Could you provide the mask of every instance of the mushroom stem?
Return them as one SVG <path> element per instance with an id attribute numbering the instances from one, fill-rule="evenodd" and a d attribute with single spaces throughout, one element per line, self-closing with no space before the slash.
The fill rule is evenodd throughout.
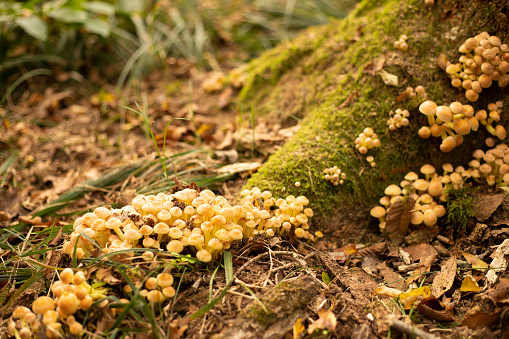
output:
<path id="1" fill-rule="evenodd" d="M 428 116 L 428 120 L 430 127 L 434 125 L 436 123 L 435 120 L 434 116 L 428 115 L 427 118 Z"/>
<path id="2" fill-rule="evenodd" d="M 496 132 L 492 125 L 488 124 L 485 125 L 485 126 L 488 132 L 494 136 L 497 136 Z"/>

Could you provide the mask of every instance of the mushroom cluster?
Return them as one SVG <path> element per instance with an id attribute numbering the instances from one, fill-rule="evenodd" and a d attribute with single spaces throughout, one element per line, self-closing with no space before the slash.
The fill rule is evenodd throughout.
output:
<path id="1" fill-rule="evenodd" d="M 235 88 L 241 88 L 245 83 L 247 79 L 249 74 L 247 71 L 247 64 L 245 64 L 234 69 L 229 72 L 229 80 L 231 85 Z"/>
<path id="2" fill-rule="evenodd" d="M 454 102 L 449 105 L 444 105 L 438 106 L 434 101 L 426 100 L 419 107 L 419 111 L 427 117 L 430 126 L 424 126 L 419 129 L 418 133 L 421 138 L 428 138 L 431 136 L 443 138 L 440 148 L 443 152 L 449 152 L 463 143 L 463 137 L 473 131 L 477 131 L 480 124 L 485 126 L 486 130 L 491 134 L 503 140 L 506 136 L 506 130 L 502 125 L 498 124 L 493 127 L 492 124 L 500 121 L 500 117 L 502 101 L 488 105 L 489 115 L 485 110 L 481 110 L 474 114 L 474 108 L 470 105 L 464 105 L 459 102 Z"/>
<path id="3" fill-rule="evenodd" d="M 46 337 L 51 338 L 61 338 L 64 333 L 62 326 L 66 325 L 70 334 L 78 336 L 83 332 L 83 325 L 75 319 L 74 314 L 80 310 L 86 311 L 90 309 L 94 301 L 104 298 L 108 290 L 106 288 L 90 286 L 87 282 L 84 273 L 81 271 L 74 273 L 71 268 L 66 268 L 60 274 L 59 280 L 53 283 L 51 288 L 54 298 L 46 296 L 39 297 L 32 303 L 32 310 L 23 306 L 18 306 L 14 311 L 8 325 L 8 331 L 11 336 L 24 339 L 31 338 L 40 331 L 45 329 Z"/>
<path id="4" fill-rule="evenodd" d="M 365 154 L 368 150 L 376 147 L 376 148 L 380 147 L 380 140 L 378 139 L 378 135 L 374 132 L 372 128 L 368 127 L 366 127 L 363 132 L 359 134 L 359 135 L 355 140 L 356 148 L 361 154 Z"/>
<path id="5" fill-rule="evenodd" d="M 423 224 L 429 227 L 434 226 L 440 218 L 446 214 L 446 210 L 443 204 L 446 199 L 444 192 L 444 186 L 459 179 L 463 183 L 463 178 L 449 163 L 443 166 L 444 173 L 440 176 L 432 165 L 426 164 L 421 167 L 420 171 L 425 177 L 419 179 L 419 175 L 414 172 L 407 173 L 399 186 L 394 184 L 388 186 L 385 190 L 385 196 L 380 199 L 381 206 L 377 206 L 372 209 L 370 213 L 373 217 L 378 218 L 380 222 L 379 229 L 384 230 L 386 225 L 385 216 L 388 210 L 399 200 L 406 196 L 413 198 L 415 202 L 410 223 L 417 226 Z M 461 171 L 461 168 L 456 169 Z"/>
<path id="6" fill-rule="evenodd" d="M 490 87 L 494 81 L 498 83 L 499 87 L 506 87 L 509 83 L 509 48 L 507 44 L 502 44 L 501 40 L 496 36 L 490 36 L 487 32 L 483 32 L 473 37 L 467 39 L 459 48 L 459 52 L 464 54 L 459 58 L 459 62 L 454 64 L 449 64 L 444 56 L 442 56 L 441 65 L 446 66 L 445 70 L 451 79 L 451 83 L 454 87 L 466 89 L 465 96 L 469 101 L 473 102 L 477 101 L 482 90 Z"/>
<path id="7" fill-rule="evenodd" d="M 342 172 L 343 171 L 336 166 L 330 168 L 326 168 L 323 173 L 325 174 L 324 177 L 325 180 L 330 182 L 331 183 L 335 186 L 337 186 L 344 183 L 344 181 L 346 178 L 346 173 Z"/>
<path id="8" fill-rule="evenodd" d="M 468 177 L 470 177 L 478 183 L 485 183 L 490 186 L 500 187 L 509 185 L 509 147 L 505 144 L 498 144 L 495 148 L 490 149 L 485 152 L 479 148 L 473 152 L 473 159 L 468 163 L 469 169 L 466 170 Z"/>
<path id="9" fill-rule="evenodd" d="M 406 52 L 408 51 L 408 47 L 407 40 L 408 39 L 407 35 L 404 34 L 400 36 L 399 40 L 395 41 L 394 44 L 394 48 L 398 49 L 404 52 Z"/>
<path id="10" fill-rule="evenodd" d="M 403 110 L 399 108 L 398 108 L 394 111 L 391 110 L 389 114 L 390 116 L 387 122 L 390 131 L 393 131 L 404 126 L 408 126 L 409 122 L 408 118 L 410 117 L 410 112 L 407 110 Z"/>
<path id="11" fill-rule="evenodd" d="M 144 284 L 146 288 L 142 288 L 144 283 L 140 280 L 133 281 L 135 286 L 139 291 L 139 294 L 147 299 L 150 304 L 159 303 L 169 298 L 173 298 L 176 292 L 174 288 L 172 287 L 174 280 L 173 276 L 169 273 L 161 273 L 154 277 L 150 277 L 146 279 Z M 130 285 L 125 285 L 123 290 L 127 293 L 132 293 L 132 289 Z"/>
<path id="12" fill-rule="evenodd" d="M 264 232 L 268 236 L 281 233 L 280 227 L 287 222 L 296 225 L 307 224 L 307 217 L 290 214 L 287 221 L 288 204 L 281 204 L 282 199 L 276 200 L 269 191 L 262 192 L 256 187 L 250 191 L 246 190 L 241 193 L 243 197 L 242 205 L 231 206 L 224 197 L 215 195 L 211 190 L 200 191 L 188 188 L 170 194 L 160 193 L 156 195 L 138 195 L 132 200 L 132 204 L 118 209 L 99 207 L 75 220 L 69 242 L 64 242 L 63 251 L 70 256 L 76 255 L 78 259 L 90 257 L 98 244 L 104 253 L 126 250 L 129 257 L 135 255 L 128 250 L 135 248 L 154 248 L 175 253 L 190 252 L 195 254 L 198 260 L 208 262 L 219 257 L 223 250 L 228 249 L 233 241 L 245 239 Z M 308 201 L 304 196 L 296 198 L 301 206 L 307 205 Z M 292 200 L 291 196 L 286 199 Z"/>
<path id="13" fill-rule="evenodd" d="M 407 98 L 411 98 L 409 99 L 416 98 L 420 100 L 420 101 L 425 100 L 427 96 L 424 87 L 420 85 L 419 85 L 415 87 L 415 89 L 409 86 L 396 98 L 396 101 L 399 102 Z"/>
<path id="14" fill-rule="evenodd" d="M 376 162 L 374 161 L 374 157 L 372 156 L 367 156 L 366 159 L 370 165 L 372 167 L 376 167 Z"/>
<path id="15" fill-rule="evenodd" d="M 297 197 L 290 195 L 284 199 L 274 199 L 269 191 L 261 192 L 259 188 L 254 187 L 250 190 L 244 190 L 239 194 L 243 197 L 241 201 L 243 205 L 254 206 L 252 210 L 255 216 L 255 218 L 246 231 L 247 237 L 258 234 L 264 234 L 269 237 L 278 234 L 288 233 L 304 240 L 314 241 L 317 237 L 309 232 L 309 218 L 313 216 L 313 212 L 311 208 L 304 207 L 309 204 L 309 200 L 304 196 Z"/>
<path id="16" fill-rule="evenodd" d="M 214 72 L 207 79 L 206 78 L 202 84 L 203 89 L 208 93 L 212 93 L 221 91 L 222 90 L 225 78 L 224 74 L 220 72 Z"/>

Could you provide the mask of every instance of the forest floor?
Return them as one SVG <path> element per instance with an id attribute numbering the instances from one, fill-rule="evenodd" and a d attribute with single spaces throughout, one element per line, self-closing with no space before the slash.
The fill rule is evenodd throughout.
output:
<path id="1" fill-rule="evenodd" d="M 172 338 L 298 338 L 307 337 L 372 338 L 411 336 L 415 328 L 422 329 L 426 337 L 449 338 L 466 337 L 509 338 L 509 320 L 507 264 L 496 274 L 502 279 L 496 287 L 485 278 L 488 266 L 500 251 L 508 254 L 509 200 L 504 193 L 488 194 L 476 193 L 476 208 L 465 229 L 453 232 L 440 225 L 440 236 L 402 248 L 380 234 L 377 221 L 369 216 L 369 210 L 360 207 L 356 210 L 337 209 L 331 216 L 312 220 L 312 230 L 323 232 L 324 237 L 313 243 L 293 242 L 283 238 L 259 239 L 232 247 L 234 281 L 220 301 L 202 317 L 192 320 L 185 316 L 195 313 L 224 290 L 228 279 L 225 271 L 182 261 L 174 274 L 179 285 L 176 299 L 157 315 L 156 322 Z M 151 120 L 150 128 L 146 127 L 141 116 L 122 106 L 136 109 L 137 99 L 120 100 L 113 87 L 105 86 L 103 92 L 85 96 L 82 88 L 57 83 L 49 84 L 34 83 L 17 101 L 8 103 L 9 117 L 0 111 L 4 123 L 0 144 L 0 150 L 6 151 L 14 147 L 18 150 L 12 161 L 15 165 L 4 170 L 2 193 L 0 197 L 0 219 L 4 238 L 12 248 L 0 250 L 0 257 L 5 264 L 0 282 L 2 314 L 5 324 L 16 306 L 30 306 L 35 298 L 48 292 L 45 284 L 27 286 L 19 284 L 38 268 L 65 267 L 72 262 L 67 256 L 56 254 L 70 232 L 69 226 L 79 214 L 102 205 L 125 206 L 146 186 L 153 185 L 153 193 L 160 189 L 154 182 L 153 173 L 131 174 L 114 183 L 101 188 L 93 187 L 62 209 L 46 213 L 42 218 L 32 216 L 62 195 L 88 180 L 101 181 L 112 169 L 153 162 L 157 155 L 150 131 L 160 150 L 164 146 L 168 156 L 178 154 L 176 166 L 182 180 L 193 178 L 213 178 L 211 188 L 231 201 L 236 198 L 248 175 L 298 130 L 298 122 L 287 118 L 267 121 L 254 115 L 254 126 L 250 108 L 238 106 L 235 102 L 238 89 L 228 87 L 216 93 L 205 92 L 203 85 L 214 74 L 199 72 L 189 61 L 170 58 L 168 71 L 156 71 L 139 85 L 144 101 L 138 103 Z M 443 289 L 440 299 L 430 298 L 425 288 L 405 298 L 390 296 L 390 292 L 375 292 L 384 285 L 404 292 L 411 283 Z M 87 330 L 101 337 L 115 321 L 96 309 L 89 314 Z M 134 317 L 123 320 L 121 328 L 140 328 L 140 322 Z M 131 338 L 148 338 L 152 332 L 132 331 Z M 36 248 L 46 241 L 44 252 L 28 253 L 26 247 Z M 388 319 L 394 314 L 401 320 L 389 327 Z M 111 288 L 120 295 L 120 285 L 112 281 Z M 140 270 L 151 271 L 151 265 L 140 263 Z M 33 263 L 42 258 L 47 261 L 41 266 Z M 17 233 L 6 231 L 24 225 Z M 424 300 L 418 305 L 410 302 Z"/>

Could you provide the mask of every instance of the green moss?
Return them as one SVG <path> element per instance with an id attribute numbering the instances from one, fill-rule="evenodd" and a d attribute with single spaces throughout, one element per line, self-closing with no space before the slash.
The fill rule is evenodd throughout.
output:
<path id="1" fill-rule="evenodd" d="M 458 59 L 457 47 L 467 38 L 485 30 L 504 38 L 506 34 L 483 26 L 491 19 L 496 20 L 490 6 L 464 8 L 458 12 L 460 0 L 447 0 L 430 10 L 419 0 L 407 1 L 387 0 L 382 3 L 372 0 L 363 0 L 348 18 L 325 26 L 308 30 L 294 41 L 273 49 L 251 63 L 248 85 L 242 90 L 241 103 L 254 106 L 257 114 L 265 112 L 282 112 L 304 118 L 301 123 L 302 127 L 295 137 L 284 145 L 249 181 L 248 185 L 272 190 L 277 196 L 306 195 L 318 215 L 325 213 L 340 205 L 358 205 L 367 206 L 377 202 L 387 185 L 399 182 L 408 171 L 418 171 L 422 164 L 431 163 L 438 167 L 443 163 L 452 161 L 454 165 L 466 164 L 474 148 L 481 147 L 487 134 L 483 131 L 465 137 L 465 143 L 451 154 L 439 152 L 439 139 L 421 140 L 416 132 L 426 121 L 418 111 L 419 101 L 414 99 L 396 103 L 395 98 L 408 86 L 424 85 L 429 98 L 441 104 L 456 101 L 466 102 L 463 92 L 452 87 L 443 71 L 435 67 L 436 57 L 444 51 L 452 61 Z M 368 125 L 379 135 L 382 145 L 379 150 L 369 150 L 368 155 L 374 155 L 377 166 L 373 169 L 355 150 L 353 140 Z M 399 107 L 411 110 L 411 127 L 389 133 L 386 124 L 389 112 Z M 386 86 L 379 76 L 364 73 L 365 66 L 383 59 L 385 71 L 398 76 L 400 87 Z M 336 165 L 344 170 L 348 176 L 344 186 L 334 187 L 323 179 L 323 169 Z M 393 49 L 392 44 L 403 32 L 409 36 L 409 50 L 406 54 Z M 480 109 L 488 103 L 501 98 L 499 89 L 490 89 L 474 107 Z M 294 181 L 300 181 L 301 187 L 295 187 Z"/>

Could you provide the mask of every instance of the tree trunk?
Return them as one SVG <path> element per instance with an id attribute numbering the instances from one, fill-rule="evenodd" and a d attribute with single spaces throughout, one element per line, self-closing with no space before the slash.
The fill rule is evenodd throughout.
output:
<path id="1" fill-rule="evenodd" d="M 290 120 L 297 118 L 302 119 L 300 131 L 276 153 L 267 162 L 249 181 L 248 185 L 272 190 L 276 195 L 307 195 L 316 213 L 323 215 L 338 207 L 369 206 L 375 205 L 389 184 L 399 183 L 408 171 L 418 172 L 421 165 L 429 162 L 438 169 L 446 162 L 466 167 L 474 148 L 486 148 L 484 141 L 489 135 L 482 126 L 464 137 L 464 143 L 449 153 L 440 152 L 440 138 L 421 139 L 417 134 L 418 128 L 428 124 L 427 119 L 417 110 L 423 98 L 406 99 L 398 102 L 396 98 L 408 87 L 424 86 L 428 99 L 440 105 L 458 101 L 468 105 L 464 90 L 452 87 L 449 79 L 444 71 L 437 67 L 437 57 L 443 52 L 453 64 L 459 59 L 458 47 L 468 38 L 485 31 L 500 38 L 503 43 L 509 43 L 508 1 L 483 1 L 439 0 L 429 9 L 422 0 L 365 0 L 345 19 L 332 22 L 325 26 L 310 28 L 294 40 L 267 52 L 250 64 L 248 80 L 239 97 L 245 108 L 253 105 L 256 114 L 278 115 Z M 354 139 L 367 127 L 371 127 L 379 136 L 382 145 L 361 156 L 355 148 Z M 488 89 L 484 89 L 478 101 L 472 104 L 476 111 L 487 108 L 488 103 L 503 99 L 509 91 L 494 84 Z M 390 132 L 387 123 L 390 111 L 398 108 L 410 110 L 410 125 Z M 335 186 L 324 180 L 324 169 L 337 165 L 347 176 L 343 185 Z M 393 44 L 403 33 L 408 36 L 408 52 L 403 52 L 394 48 Z M 384 71 L 397 76 L 398 86 L 386 85 L 381 76 Z M 371 154 L 377 166 L 372 168 L 365 158 Z M 373 74 L 377 66 L 383 66 L 382 70 Z M 505 126 L 506 118 L 502 117 L 501 123 Z M 300 187 L 295 186 L 296 181 L 301 183 Z"/>

